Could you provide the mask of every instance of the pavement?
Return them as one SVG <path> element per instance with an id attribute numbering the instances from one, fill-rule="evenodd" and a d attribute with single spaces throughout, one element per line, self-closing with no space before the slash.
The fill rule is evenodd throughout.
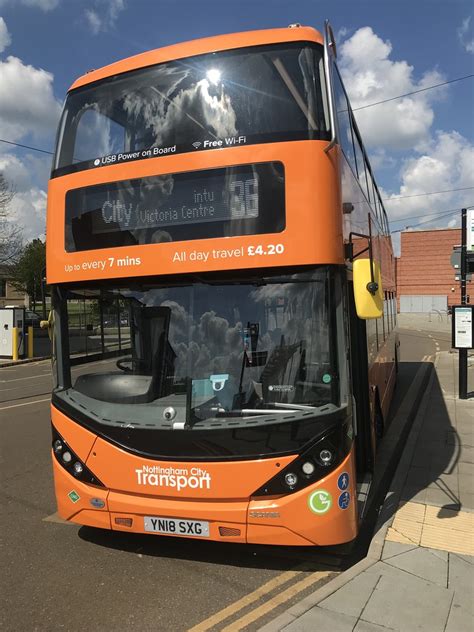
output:
<path id="1" fill-rule="evenodd" d="M 22 358 L 18 360 L 11 360 L 7 358 L 0 358 L 0 368 L 6 368 L 16 366 L 20 366 L 25 364 L 29 364 L 49 359 L 52 356 L 48 355 L 43 356 L 36 356 L 32 358 Z"/>
<path id="2" fill-rule="evenodd" d="M 366 558 L 291 608 L 284 614 L 261 628 L 259 632 L 306 632 L 329 629 L 333 632 L 386 632 L 393 629 L 402 632 L 472 632 L 474 625 L 473 605 L 474 601 L 474 399 L 458 400 L 458 354 L 447 351 L 437 353 L 432 374 L 380 513 L 375 532 Z M 447 327 L 435 319 L 436 326 L 441 331 Z M 413 328 L 420 323 L 415 318 Z"/>

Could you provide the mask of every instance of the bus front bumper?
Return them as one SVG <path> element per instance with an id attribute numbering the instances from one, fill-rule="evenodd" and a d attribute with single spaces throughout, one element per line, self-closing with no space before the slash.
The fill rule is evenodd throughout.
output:
<path id="1" fill-rule="evenodd" d="M 173 499 L 162 497 L 138 495 L 91 486 L 78 481 L 53 459 L 53 467 L 59 515 L 65 520 L 92 527 L 143 534 L 155 534 L 217 541 L 292 546 L 333 545 L 351 541 L 357 536 L 357 510 L 355 492 L 354 460 L 352 451 L 341 465 L 324 479 L 295 493 L 279 497 L 267 498 L 200 500 Z M 340 491 L 339 482 L 343 473 L 348 473 L 350 482 L 346 491 Z"/>

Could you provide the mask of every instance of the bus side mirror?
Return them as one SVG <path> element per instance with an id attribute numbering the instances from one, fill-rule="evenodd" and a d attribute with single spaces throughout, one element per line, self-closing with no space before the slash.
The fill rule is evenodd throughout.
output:
<path id="1" fill-rule="evenodd" d="M 40 328 L 43 329 L 47 329 L 49 338 L 52 339 L 52 330 L 54 322 L 53 311 L 50 311 L 48 318 L 48 320 L 41 320 L 40 323 Z"/>
<path id="2" fill-rule="evenodd" d="M 376 261 L 372 261 L 373 269 L 373 278 L 371 272 L 371 259 L 356 259 L 353 263 L 353 281 L 355 304 L 358 317 L 365 320 L 368 319 L 380 318 L 383 313 L 383 294 L 380 267 Z"/>

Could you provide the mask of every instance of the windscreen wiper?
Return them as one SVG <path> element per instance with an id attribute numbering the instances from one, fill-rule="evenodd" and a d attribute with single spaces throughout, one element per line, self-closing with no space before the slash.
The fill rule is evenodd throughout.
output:
<path id="1" fill-rule="evenodd" d="M 293 408 L 299 410 L 312 410 L 318 407 L 314 405 L 290 404 L 280 402 L 276 405 L 281 408 L 291 409 Z"/>
<path id="2" fill-rule="evenodd" d="M 279 414 L 288 414 L 300 412 L 306 412 L 317 411 L 321 409 L 321 406 L 297 404 L 279 403 L 272 408 L 246 409 L 247 408 L 231 410 L 226 410 L 220 407 L 217 411 L 217 416 L 239 416 L 256 415 Z"/>
<path id="3" fill-rule="evenodd" d="M 231 410 L 219 409 L 217 412 L 216 417 L 220 417 L 224 416 L 229 417 L 239 417 L 257 415 L 280 414 L 284 414 L 295 413 L 299 411 L 295 406 L 295 409 L 290 409 L 292 408 L 282 410 L 280 409 L 239 409 Z"/>

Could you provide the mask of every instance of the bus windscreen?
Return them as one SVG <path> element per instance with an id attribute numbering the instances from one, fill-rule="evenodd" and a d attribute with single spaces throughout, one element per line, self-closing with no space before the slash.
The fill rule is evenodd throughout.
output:
<path id="1" fill-rule="evenodd" d="M 172 61 L 114 76 L 72 91 L 67 98 L 61 123 L 57 151 L 53 166 L 53 177 L 76 171 L 160 156 L 260 143 L 300 140 L 328 140 L 329 126 L 324 81 L 323 47 L 313 43 L 287 43 L 220 52 Z"/>
<path id="2" fill-rule="evenodd" d="M 84 286 L 61 293 L 60 303 L 56 307 L 64 314 L 63 344 L 68 346 L 70 363 L 79 362 L 84 353 L 94 354 L 101 346 L 100 323 L 107 352 L 105 359 L 74 367 L 74 374 L 66 361 L 61 381 L 70 387 L 55 390 L 55 402 L 74 418 L 79 414 L 89 428 L 115 440 L 128 449 L 156 450 L 158 454 L 227 456 L 266 454 L 300 448 L 319 429 L 346 417 L 345 379 L 340 367 L 334 319 L 339 301 L 339 277 L 326 265 L 315 270 L 288 275 L 275 274 L 229 283 L 217 277 L 206 282 L 189 282 L 173 285 L 137 281 Z M 173 432 L 182 429 L 193 432 Z"/>
<path id="3" fill-rule="evenodd" d="M 66 227 L 65 244 L 68 252 L 133 245 L 221 237 L 281 232 L 285 227 L 284 167 L 280 161 L 182 173 L 162 175 L 109 183 L 70 190 L 66 196 Z"/>

